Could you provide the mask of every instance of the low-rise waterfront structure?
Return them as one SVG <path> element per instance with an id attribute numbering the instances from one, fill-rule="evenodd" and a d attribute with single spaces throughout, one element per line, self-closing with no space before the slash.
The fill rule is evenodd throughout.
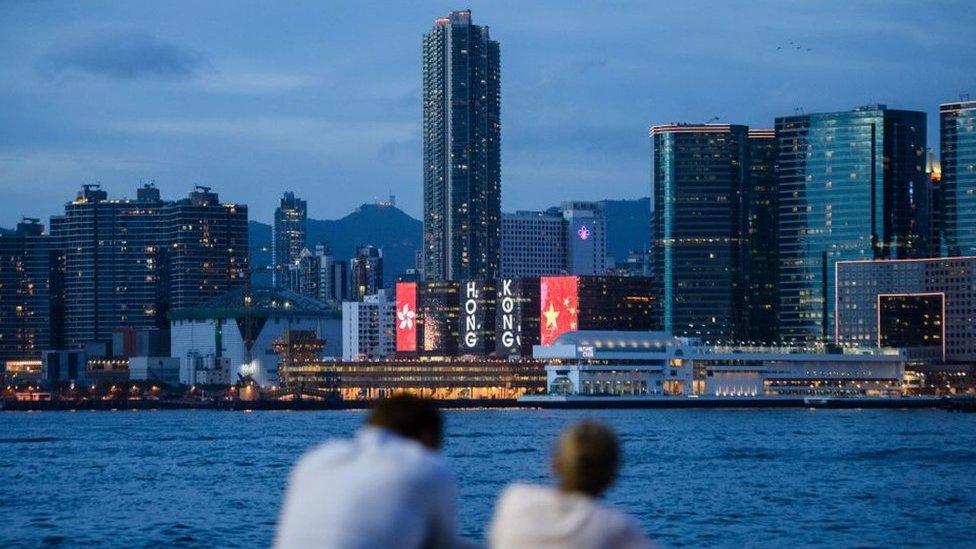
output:
<path id="1" fill-rule="evenodd" d="M 534 347 L 534 358 L 545 362 L 547 391 L 551 395 L 576 396 L 622 396 L 757 397 L 894 396 L 900 394 L 906 356 L 904 352 L 896 349 L 850 348 L 792 347 L 717 346 L 703 345 L 698 338 L 675 337 L 664 332 L 575 331 L 563 334 L 550 345 Z"/>

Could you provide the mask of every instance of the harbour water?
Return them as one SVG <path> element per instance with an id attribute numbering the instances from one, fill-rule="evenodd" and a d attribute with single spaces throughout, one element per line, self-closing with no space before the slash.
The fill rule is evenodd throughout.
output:
<path id="1" fill-rule="evenodd" d="M 955 414 L 934 410 L 467 410 L 448 413 L 446 452 L 457 470 L 461 495 L 461 525 L 467 538 L 481 542 L 497 493 L 511 479 L 548 483 L 548 455 L 559 429 L 581 417 L 605 420 L 618 429 L 625 447 L 625 467 L 608 500 L 638 516 L 651 536 L 665 546 L 972 546 L 976 541 L 976 414 Z M 266 547 L 271 541 L 289 468 L 301 453 L 328 437 L 350 435 L 364 419 L 361 412 L 220 412 L 184 411 L 0 413 L 0 543 L 4 548 L 42 545 L 123 547 L 169 545 L 196 547 Z"/>

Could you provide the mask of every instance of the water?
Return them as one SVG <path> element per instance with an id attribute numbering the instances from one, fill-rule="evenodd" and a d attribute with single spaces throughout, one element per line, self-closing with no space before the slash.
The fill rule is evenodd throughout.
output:
<path id="1" fill-rule="evenodd" d="M 976 538 L 976 415 L 934 411 L 782 410 L 658 410 L 568 411 L 481 410 L 449 412 L 446 451 L 458 472 L 462 502 L 461 525 L 468 539 L 481 540 L 497 493 L 511 479 L 548 482 L 548 454 L 560 429 L 579 417 L 604 419 L 619 429 L 625 448 L 625 468 L 607 499 L 639 517 L 651 536 L 666 546 L 974 546 Z M 115 412 L 0 413 L 0 545 L 7 547 L 48 545 L 262 547 L 271 543 L 286 475 L 297 456 L 326 437 L 351 435 L 364 418 L 359 412 L 297 412 L 121 411 Z"/>

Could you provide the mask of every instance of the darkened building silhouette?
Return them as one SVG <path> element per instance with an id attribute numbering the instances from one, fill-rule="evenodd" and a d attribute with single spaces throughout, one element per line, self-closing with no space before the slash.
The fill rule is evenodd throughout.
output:
<path id="1" fill-rule="evenodd" d="M 456 280 L 472 278 L 492 278 L 498 275 L 500 236 L 500 73 L 498 43 L 489 38 L 489 28 L 472 24 L 470 11 L 464 10 L 435 20 L 433 29 L 423 37 L 423 149 L 424 215 L 423 261 L 425 277 L 430 280 Z"/>
<path id="2" fill-rule="evenodd" d="M 374 246 L 358 246 L 356 256 L 350 260 L 351 297 L 357 301 L 368 295 L 372 295 L 383 288 L 383 254 L 381 249 Z"/>

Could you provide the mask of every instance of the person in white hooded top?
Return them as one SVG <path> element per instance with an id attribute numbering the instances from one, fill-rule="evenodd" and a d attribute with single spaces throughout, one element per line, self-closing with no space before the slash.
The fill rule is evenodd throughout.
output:
<path id="1" fill-rule="evenodd" d="M 558 487 L 518 484 L 511 485 L 504 490 L 497 503 L 488 536 L 490 548 L 501 549 L 538 548 L 634 549 L 653 547 L 635 519 L 604 504 L 600 497 L 614 482 L 620 462 L 619 444 L 612 430 L 604 425 L 593 422 L 581 422 L 563 432 L 553 460 L 553 468 L 558 480 Z"/>

